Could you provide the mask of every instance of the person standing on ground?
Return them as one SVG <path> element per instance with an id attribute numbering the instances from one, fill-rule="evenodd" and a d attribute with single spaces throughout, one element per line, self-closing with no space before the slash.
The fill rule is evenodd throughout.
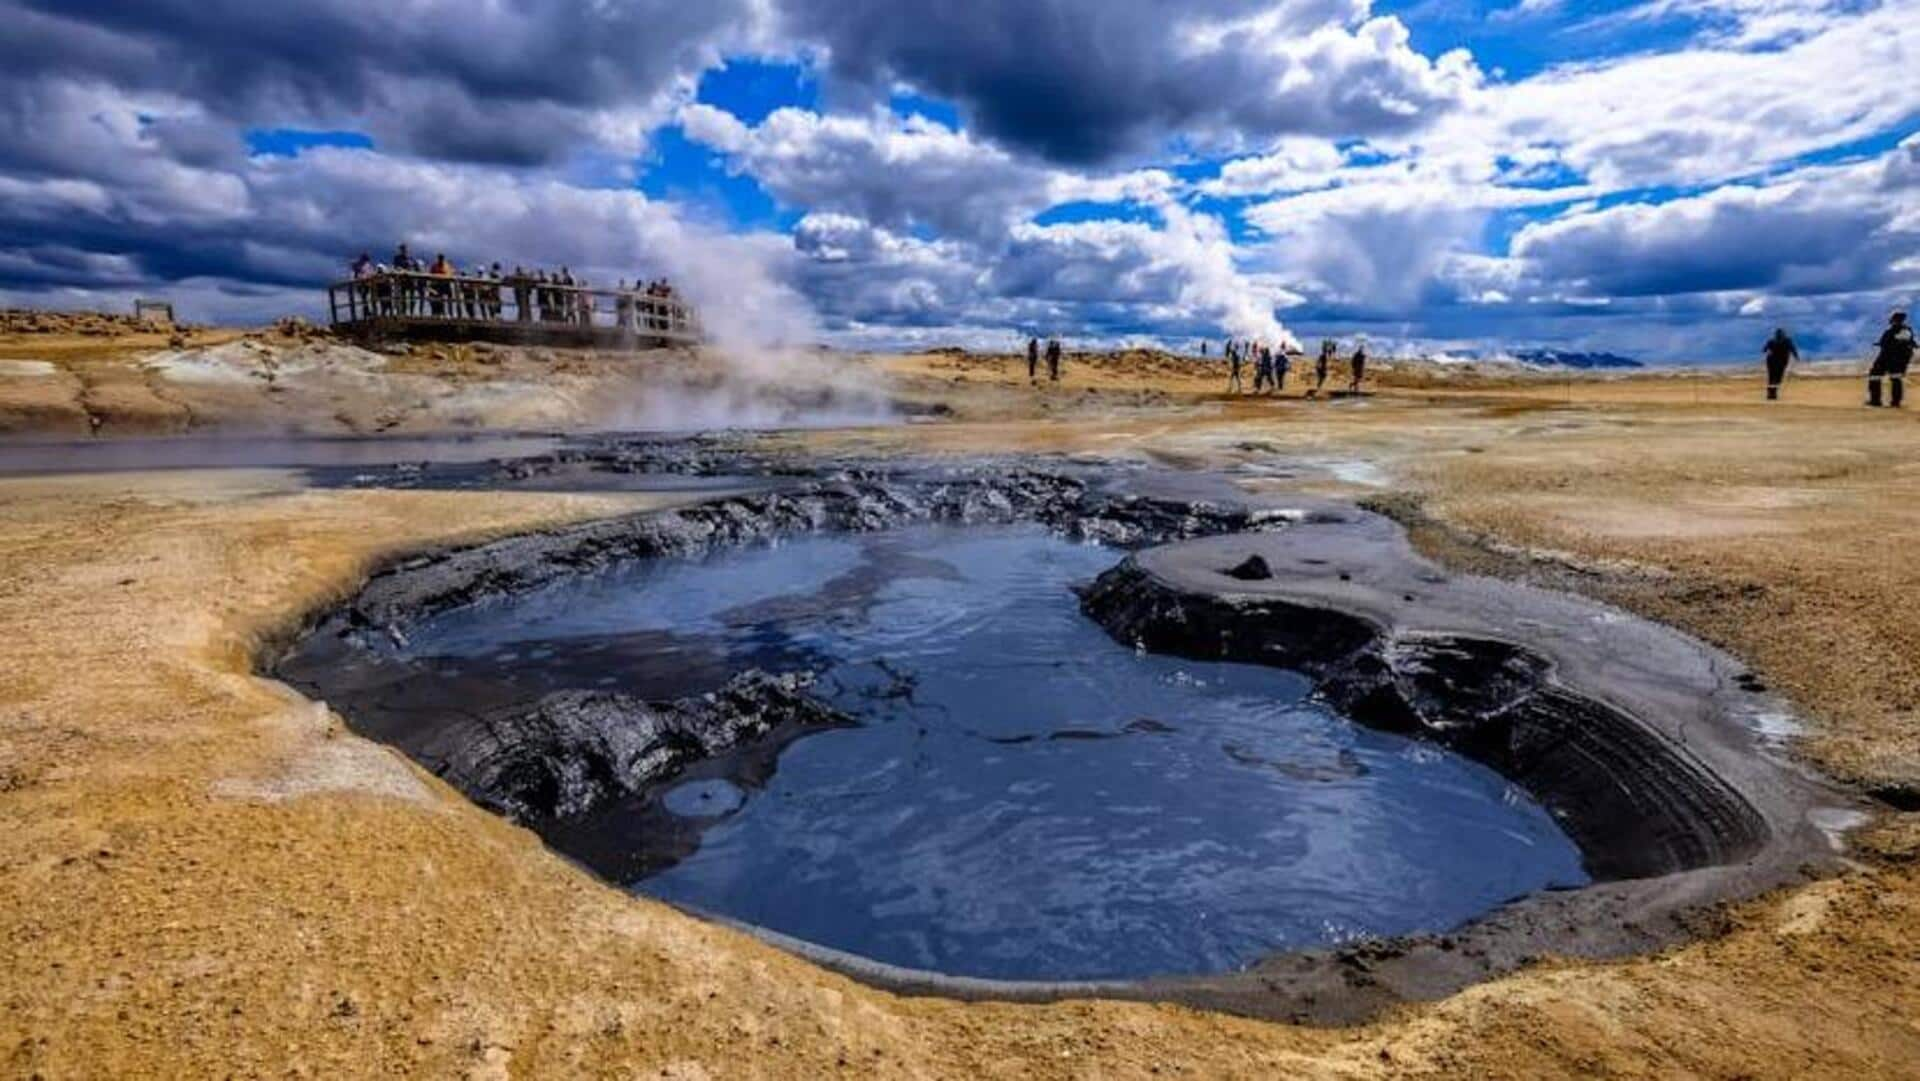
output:
<path id="1" fill-rule="evenodd" d="M 1777 328 L 1763 348 L 1767 374 L 1767 400 L 1778 400 L 1781 386 L 1791 362 L 1799 359 L 1797 347 L 1784 328 Z"/>
<path id="2" fill-rule="evenodd" d="M 1027 350 L 1027 357 L 1028 375 L 1030 383 L 1037 381 L 1040 352 L 1040 346 L 1037 337 L 1029 339 Z"/>
<path id="3" fill-rule="evenodd" d="M 1368 358 L 1363 343 L 1357 346 L 1351 362 L 1352 378 L 1351 393 L 1359 396 L 1365 375 L 1365 369 Z"/>
<path id="4" fill-rule="evenodd" d="M 1274 387 L 1277 392 L 1284 392 L 1291 362 L 1287 347 L 1283 346 L 1274 354 Z"/>
<path id="5" fill-rule="evenodd" d="M 1057 337 L 1049 340 L 1046 351 L 1046 356 L 1050 381 L 1059 383 L 1062 355 L 1062 346 Z"/>
<path id="6" fill-rule="evenodd" d="M 1337 343 L 1331 339 L 1324 339 L 1316 361 L 1315 370 L 1315 385 L 1313 393 L 1318 396 L 1324 388 L 1329 377 L 1331 363 L 1337 353 Z"/>
<path id="7" fill-rule="evenodd" d="M 1915 334 L 1904 311 L 1895 311 L 1890 318 L 1888 327 L 1877 342 L 1878 351 L 1868 379 L 1868 407 L 1882 407 L 1881 385 L 1883 377 L 1891 382 L 1889 404 L 1894 408 L 1902 408 L 1904 395 L 1904 378 L 1916 350 Z"/>
<path id="8" fill-rule="evenodd" d="M 1224 347 L 1225 353 L 1229 366 L 1230 374 L 1228 392 L 1232 394 L 1244 393 L 1245 388 L 1242 376 L 1242 358 L 1235 343 L 1229 338 Z"/>

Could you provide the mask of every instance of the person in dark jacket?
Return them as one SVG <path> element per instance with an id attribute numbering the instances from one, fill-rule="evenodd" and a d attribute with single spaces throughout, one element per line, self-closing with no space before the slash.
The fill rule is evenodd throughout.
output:
<path id="1" fill-rule="evenodd" d="M 1046 351 L 1046 356 L 1050 381 L 1059 382 L 1061 374 L 1062 346 L 1059 339 L 1055 338 L 1049 341 Z"/>
<path id="2" fill-rule="evenodd" d="M 1037 381 L 1040 352 L 1040 346 L 1037 338 L 1030 338 L 1027 348 L 1027 357 L 1028 373 L 1030 382 Z"/>
<path id="3" fill-rule="evenodd" d="M 1324 339 L 1315 364 L 1315 385 L 1312 392 L 1316 397 L 1324 388 L 1330 373 L 1330 366 L 1337 353 L 1337 343 L 1331 339 Z"/>
<path id="4" fill-rule="evenodd" d="M 1238 345 L 1230 338 L 1225 345 L 1225 353 L 1229 367 L 1229 378 L 1228 393 L 1233 394 L 1244 393 L 1245 388 L 1242 375 L 1243 360 Z"/>
<path id="5" fill-rule="evenodd" d="M 1368 359 L 1364 344 L 1357 346 L 1351 361 L 1351 369 L 1352 379 L 1351 392 L 1356 395 L 1360 394 L 1365 375 L 1366 364 Z"/>
<path id="6" fill-rule="evenodd" d="M 1767 400 L 1778 400 L 1781 386 L 1790 364 L 1799 359 L 1797 347 L 1784 328 L 1778 328 L 1763 348 L 1767 373 Z"/>
<path id="7" fill-rule="evenodd" d="M 1887 403 L 1895 408 L 1902 408 L 1904 393 L 1904 378 L 1916 350 L 1916 340 L 1914 331 L 1904 311 L 1896 311 L 1891 315 L 1888 327 L 1877 343 L 1878 351 L 1868 379 L 1868 407 L 1882 406 L 1882 379 L 1890 381 L 1890 397 Z"/>

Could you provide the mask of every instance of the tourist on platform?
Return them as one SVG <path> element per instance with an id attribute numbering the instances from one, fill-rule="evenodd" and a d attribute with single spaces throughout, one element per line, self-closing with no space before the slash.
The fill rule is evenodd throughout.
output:
<path id="1" fill-rule="evenodd" d="M 459 313 L 452 308 L 452 283 L 450 279 L 455 275 L 455 269 L 444 253 L 438 253 L 428 272 L 434 279 L 442 279 L 431 282 L 431 313 L 437 318 L 443 318 L 450 315 L 457 318 Z"/>
<path id="2" fill-rule="evenodd" d="M 486 299 L 487 319 L 497 322 L 503 318 L 503 306 L 502 285 L 504 277 L 501 263 L 493 262 L 486 275 L 489 283 L 487 287 Z"/>
<path id="3" fill-rule="evenodd" d="M 1049 340 L 1046 353 L 1050 381 L 1059 383 L 1061 376 L 1062 346 L 1058 338 Z"/>
<path id="4" fill-rule="evenodd" d="M 416 313 L 418 293 L 418 281 L 411 276 L 420 268 L 409 252 L 408 245 L 403 242 L 397 245 L 391 266 L 399 278 L 396 287 L 396 298 L 399 314 L 403 316 L 410 316 Z"/>
<path id="5" fill-rule="evenodd" d="M 1329 377 L 1331 364 L 1337 353 L 1337 343 L 1331 339 L 1324 339 L 1315 364 L 1315 385 L 1313 393 L 1316 397 L 1324 389 Z"/>
<path id="6" fill-rule="evenodd" d="M 374 271 L 375 279 L 372 286 L 373 294 L 373 303 L 375 314 L 382 316 L 392 316 L 397 314 L 396 283 L 389 267 L 384 264 L 378 264 Z"/>
<path id="7" fill-rule="evenodd" d="M 369 280 L 373 273 L 374 264 L 369 253 L 362 252 L 351 265 L 351 276 L 355 284 L 349 289 L 349 319 L 363 318 L 373 314 L 374 286 Z"/>
<path id="8" fill-rule="evenodd" d="M 616 288 L 615 310 L 617 325 L 623 332 L 635 331 L 634 316 L 635 309 L 633 299 L 624 279 L 619 279 Z"/>
<path id="9" fill-rule="evenodd" d="M 1037 382 L 1038 369 L 1040 354 L 1040 346 L 1037 338 L 1030 338 L 1027 347 L 1027 361 L 1029 382 Z"/>
<path id="10" fill-rule="evenodd" d="M 533 303 L 531 278 L 523 266 L 516 265 L 508 282 L 516 309 L 516 321 L 527 322 L 531 320 Z"/>
<path id="11" fill-rule="evenodd" d="M 471 321 L 483 318 L 484 290 L 474 279 L 484 279 L 484 268 L 463 272 L 456 268 L 453 286 L 456 299 L 455 308 L 464 313 L 465 318 Z"/>
<path id="12" fill-rule="evenodd" d="M 1360 395 L 1368 357 L 1363 343 L 1356 346 L 1356 350 L 1351 361 L 1351 392 L 1356 395 Z"/>
<path id="13" fill-rule="evenodd" d="M 555 290 L 555 315 L 556 321 L 567 323 L 575 322 L 577 300 L 571 290 L 575 283 L 569 267 L 562 265 L 556 280 L 560 288 Z"/>

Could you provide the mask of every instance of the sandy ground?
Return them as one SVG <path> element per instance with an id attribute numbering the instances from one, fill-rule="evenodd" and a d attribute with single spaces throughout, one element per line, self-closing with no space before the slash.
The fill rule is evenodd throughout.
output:
<path id="1" fill-rule="evenodd" d="M 251 655 L 305 611 L 350 589 L 373 561 L 409 547 L 630 510 L 640 497 L 305 491 L 291 475 L 255 471 L 0 480 L 0 942 L 0 1069 L 13 1076 L 596 1076 L 1887 1077 L 1920 1075 L 1920 815 L 1888 810 L 1853 836 L 1857 871 L 1719 912 L 1716 935 L 1660 955 L 1601 965 L 1557 960 L 1357 1029 L 1320 1030 L 1250 1022 L 1175 1008 L 1092 1002 L 1036 1007 L 902 999 L 855 985 L 755 942 L 602 886 L 390 752 L 351 736 L 328 711 L 252 674 Z M 1080 373 L 1103 384 L 1036 391 L 996 365 L 912 357 L 882 362 L 905 396 L 941 392 L 959 411 L 953 422 L 795 436 L 809 445 L 877 450 L 1088 452 L 1239 469 L 1250 485 L 1334 492 L 1375 501 L 1412 522 L 1422 545 L 1453 563 L 1581 590 L 1687 628 L 1738 653 L 1801 708 L 1810 727 L 1798 750 L 1808 762 L 1907 804 L 1920 790 L 1920 609 L 1904 603 L 1920 521 L 1915 416 L 1859 409 L 1852 380 L 1801 380 L 1779 408 L 1758 403 L 1751 379 L 1647 380 L 1396 388 L 1357 402 L 1217 402 L 1181 374 Z"/>

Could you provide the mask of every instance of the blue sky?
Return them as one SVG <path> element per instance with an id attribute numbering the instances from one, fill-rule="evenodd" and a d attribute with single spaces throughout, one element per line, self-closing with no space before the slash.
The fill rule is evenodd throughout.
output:
<path id="1" fill-rule="evenodd" d="M 1810 352 L 1848 356 L 1920 282 L 1920 41 L 1908 0 L 1194 0 L 1173 10 L 1153 0 L 985 0 L 965 13 L 895 0 L 715 0 L 707 4 L 541 0 L 474 12 L 459 26 L 431 16 L 432 0 L 316 0 L 292 14 L 232 0 L 0 0 L 0 62 L 0 303 L 115 306 L 136 294 L 165 293 L 198 318 L 254 319 L 313 308 L 316 289 L 358 250 L 382 252 L 399 239 L 470 262 L 564 263 L 599 279 L 668 273 L 754 334 L 864 345 L 999 344 L 1025 333 L 1187 344 L 1198 338 L 1366 336 L 1382 349 L 1481 355 L 1538 346 L 1611 350 L 1660 361 L 1745 358 L 1775 324 L 1787 324 Z"/>

